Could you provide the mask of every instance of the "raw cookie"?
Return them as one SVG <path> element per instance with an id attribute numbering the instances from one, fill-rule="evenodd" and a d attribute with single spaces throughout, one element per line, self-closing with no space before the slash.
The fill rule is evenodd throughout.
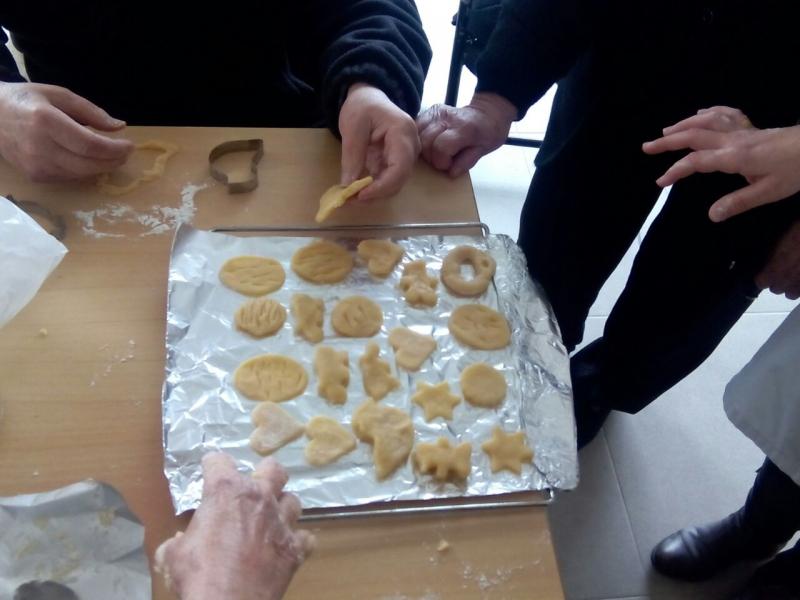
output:
<path id="1" fill-rule="evenodd" d="M 301 436 L 304 431 L 304 426 L 278 405 L 272 402 L 265 402 L 258 405 L 252 412 L 251 421 L 256 428 L 250 437 L 250 446 L 259 454 L 263 456 L 269 455 L 285 445 Z"/>
<path id="2" fill-rule="evenodd" d="M 383 323 L 383 314 L 379 306 L 371 300 L 362 296 L 350 296 L 340 301 L 333 310 L 331 316 L 331 323 L 335 331 L 344 337 L 371 337 L 378 333 Z"/>
<path id="3" fill-rule="evenodd" d="M 326 220 L 335 209 L 344 205 L 346 201 L 357 194 L 373 182 L 373 177 L 368 176 L 361 179 L 354 181 L 347 186 L 337 185 L 331 186 L 322 196 L 319 201 L 320 206 L 315 218 L 317 223 L 321 223 Z"/>
<path id="4" fill-rule="evenodd" d="M 463 443 L 455 447 L 451 446 L 450 442 L 445 437 L 440 437 L 435 444 L 425 443 L 418 443 L 414 450 L 413 461 L 415 467 L 420 473 L 432 475 L 434 479 L 441 482 L 449 480 L 463 480 L 467 478 L 471 470 L 471 444 Z"/>
<path id="5" fill-rule="evenodd" d="M 436 289 L 438 282 L 435 278 L 427 274 L 426 266 L 424 261 L 414 261 L 405 265 L 402 277 L 398 286 L 403 293 L 407 303 L 412 306 L 419 307 L 423 306 L 432 307 L 436 305 L 438 300 Z"/>
<path id="6" fill-rule="evenodd" d="M 533 458 L 533 452 L 527 445 L 524 432 L 517 432 L 509 435 L 499 427 L 495 427 L 492 439 L 482 444 L 482 449 L 490 456 L 492 473 L 505 469 L 520 475 L 522 463 L 530 463 Z"/>
<path id="7" fill-rule="evenodd" d="M 317 343 L 323 340 L 323 334 L 324 302 L 320 299 L 314 298 L 305 294 L 293 294 L 291 301 L 290 308 L 295 321 L 295 333 L 312 343 Z"/>
<path id="8" fill-rule="evenodd" d="M 506 397 L 507 385 L 503 374 L 485 363 L 477 363 L 469 366 L 461 372 L 460 380 L 461 389 L 466 401 L 475 406 L 485 408 L 494 408 L 500 405 Z"/>
<path id="9" fill-rule="evenodd" d="M 391 368 L 389 364 L 379 358 L 380 351 L 378 345 L 372 342 L 367 345 L 364 355 L 359 360 L 359 364 L 362 372 L 363 384 L 368 396 L 376 400 L 381 400 L 389 393 L 400 386 L 400 382 L 391 374 Z"/>
<path id="10" fill-rule="evenodd" d="M 323 466 L 331 463 L 356 448 L 356 440 L 352 433 L 336 421 L 330 418 L 322 416 L 318 416 L 311 419 L 305 429 L 306 434 L 310 441 L 304 452 L 306 461 L 313 466 Z"/>
<path id="11" fill-rule="evenodd" d="M 179 147 L 173 143 L 157 140 L 150 140 L 145 142 L 136 144 L 135 148 L 138 150 L 156 150 L 161 152 L 154 160 L 152 167 L 143 171 L 141 175 L 123 186 L 116 185 L 109 183 L 111 177 L 111 173 L 102 173 L 97 177 L 96 185 L 100 191 L 115 196 L 123 195 L 140 186 L 142 183 L 150 181 L 163 175 L 168 159 L 178 151 Z"/>
<path id="12" fill-rule="evenodd" d="M 317 240 L 295 252 L 291 260 L 291 266 L 295 273 L 306 281 L 319 284 L 331 284 L 343 281 L 353 269 L 353 258 L 347 250 L 338 244 L 323 240 Z"/>
<path id="13" fill-rule="evenodd" d="M 453 311 L 449 321 L 449 329 L 451 334 L 460 342 L 472 348 L 483 350 L 492 350 L 504 348 L 510 343 L 511 333 L 508 323 L 503 315 L 492 309 L 483 305 L 475 304 L 467 304 L 459 307 Z"/>
<path id="14" fill-rule="evenodd" d="M 295 397 L 303 393 L 307 385 L 307 374 L 301 365 L 287 356 L 265 354 L 248 359 L 239 366 L 234 375 L 235 386 L 239 391 L 250 399 L 260 401 L 281 402 Z"/>
<path id="15" fill-rule="evenodd" d="M 416 333 L 406 328 L 395 328 L 390 333 L 388 339 L 395 352 L 396 362 L 400 367 L 409 371 L 417 371 L 423 363 L 433 352 L 436 348 L 436 342 L 433 337 Z"/>
<path id="16" fill-rule="evenodd" d="M 347 401 L 347 387 L 349 383 L 349 363 L 347 351 L 337 351 L 330 347 L 324 346 L 317 346 L 314 361 L 314 368 L 318 378 L 318 394 L 332 404 L 341 405 Z"/>
<path id="17" fill-rule="evenodd" d="M 450 393 L 450 387 L 448 383 L 444 382 L 434 385 L 423 382 L 417 382 L 417 392 L 411 397 L 411 401 L 423 408 L 425 415 L 425 419 L 428 423 L 437 417 L 442 417 L 446 419 L 452 419 L 454 407 L 461 402 L 460 398 Z"/>
<path id="18" fill-rule="evenodd" d="M 359 243 L 357 250 L 358 256 L 367 263 L 367 267 L 370 274 L 375 277 L 384 278 L 390 274 L 403 257 L 404 253 L 403 247 L 388 240 L 364 240 Z"/>
<path id="19" fill-rule="evenodd" d="M 254 256 L 239 256 L 225 261 L 218 276 L 224 285 L 240 293 L 250 296 L 261 296 L 280 289 L 285 281 L 285 273 L 280 263 L 274 259 Z"/>
<path id="20" fill-rule="evenodd" d="M 412 448 L 414 435 L 413 426 L 409 415 L 400 410 L 380 404 L 369 397 L 353 414 L 352 425 L 354 432 L 360 440 L 373 445 L 373 458 L 376 469 L 377 478 L 382 481 L 405 463 Z"/>
<path id="21" fill-rule="evenodd" d="M 238 308 L 235 314 L 235 324 L 238 329 L 257 338 L 263 338 L 275 334 L 284 324 L 286 317 L 286 309 L 277 301 L 265 298 L 258 298 L 249 301 Z"/>
<path id="22" fill-rule="evenodd" d="M 486 253 L 472 246 L 458 246 L 447 255 L 442 263 L 441 280 L 450 291 L 457 296 L 470 297 L 478 296 L 484 293 L 487 289 L 495 272 L 496 264 L 493 258 Z M 461 273 L 462 265 L 470 265 L 474 272 L 473 279 L 465 279 Z"/>

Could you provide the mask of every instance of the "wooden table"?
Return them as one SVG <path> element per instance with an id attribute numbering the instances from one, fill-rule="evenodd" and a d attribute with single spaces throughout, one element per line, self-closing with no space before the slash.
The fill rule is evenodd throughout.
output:
<path id="1" fill-rule="evenodd" d="M 40 203 L 66 219 L 68 255 L 35 298 L 0 334 L 0 495 L 5 496 L 51 489 L 89 478 L 105 481 L 119 489 L 146 527 L 146 545 L 149 556 L 161 541 L 186 525 L 188 519 L 174 517 L 162 465 L 160 396 L 164 373 L 165 300 L 171 231 L 160 235 L 142 235 L 149 230 L 140 223 L 94 224 L 95 230 L 125 237 L 98 237 L 84 233 L 73 214 L 113 203 L 124 204 L 145 215 L 154 205 L 180 207 L 182 190 L 188 183 L 210 185 L 195 196 L 195 225 L 201 228 L 229 225 L 312 225 L 320 192 L 338 180 L 339 143 L 325 130 L 150 128 L 129 128 L 124 135 L 136 141 L 159 139 L 177 143 L 181 149 L 170 161 L 165 176 L 117 199 L 100 193 L 93 184 L 34 185 L 0 161 L 0 194 Z M 424 516 L 364 518 L 312 523 L 320 546 L 292 583 L 288 598 L 563 599 L 563 595 L 544 507 L 472 511 Z M 448 180 L 421 164 L 404 190 L 390 201 L 341 209 L 330 223 L 356 224 L 473 221 L 478 217 L 469 179 Z M 232 197 L 208 176 L 207 153 L 219 141 L 253 137 L 263 137 L 266 147 L 257 191 Z M 154 599 L 170 598 L 159 578 L 154 578 Z M 441 539 L 449 541 L 450 551 L 441 554 L 435 550 Z M 148 157 L 143 154 L 129 168 L 138 168 Z"/>

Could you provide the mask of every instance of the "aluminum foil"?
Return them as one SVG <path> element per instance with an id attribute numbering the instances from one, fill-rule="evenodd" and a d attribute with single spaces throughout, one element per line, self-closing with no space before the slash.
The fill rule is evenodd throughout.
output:
<path id="1" fill-rule="evenodd" d="M 109 485 L 93 481 L 86 481 L 50 492 L 0 498 L 0 598 L 12 599 L 19 586 L 34 580 L 55 582 L 68 587 L 81 599 L 128 600 L 135 598 L 149 598 L 151 594 L 151 580 L 143 545 L 145 529 L 127 507 L 123 498 Z"/>
<path id="2" fill-rule="evenodd" d="M 383 328 L 374 339 L 381 347 L 381 359 L 394 363 L 387 332 L 400 325 L 434 337 L 439 347 L 417 374 L 394 369 L 402 386 L 381 401 L 412 414 L 416 443 L 435 441 L 439 436 L 472 443 L 472 471 L 465 485 L 439 484 L 414 472 L 410 461 L 384 482 L 376 481 L 369 445 L 360 443 L 355 451 L 320 469 L 309 466 L 302 455 L 308 439 L 302 437 L 277 451 L 274 456 L 290 471 L 288 489 L 298 494 L 305 508 L 352 506 L 381 501 L 416 500 L 462 496 L 483 496 L 546 488 L 571 489 L 577 485 L 577 460 L 568 359 L 549 306 L 528 275 L 524 255 L 507 236 L 470 237 L 452 236 L 390 237 L 405 248 L 404 262 L 425 259 L 429 270 L 438 276 L 443 258 L 457 245 L 469 244 L 488 251 L 498 263 L 494 283 L 480 299 L 464 299 L 451 296 L 441 284 L 437 308 L 420 310 L 408 306 L 397 288 L 402 266 L 386 280 L 374 280 L 360 263 L 341 284 L 318 286 L 303 281 L 290 270 L 292 253 L 311 242 L 309 237 L 241 236 L 196 230 L 185 224 L 176 233 L 169 272 L 166 380 L 163 391 L 163 435 L 166 474 L 177 514 L 196 507 L 201 497 L 201 458 L 207 451 L 220 450 L 232 454 L 242 471 L 252 470 L 260 457 L 249 448 L 250 413 L 257 404 L 236 391 L 231 377 L 241 361 L 262 353 L 286 354 L 304 366 L 310 381 L 304 394 L 281 405 L 302 423 L 322 414 L 349 426 L 353 412 L 366 398 L 358 362 L 368 340 L 339 337 L 331 328 L 328 316 L 338 300 L 351 295 L 365 295 L 380 304 L 384 314 Z M 288 308 L 292 294 L 302 292 L 325 299 L 325 344 L 349 353 L 350 371 L 348 399 L 344 406 L 331 406 L 317 394 L 312 345 L 294 335 L 291 314 L 277 335 L 258 341 L 234 329 L 233 312 L 248 299 L 219 283 L 218 273 L 225 260 L 240 255 L 261 255 L 279 260 L 287 273 L 285 286 L 270 296 Z M 475 362 L 486 362 L 503 372 L 508 384 L 507 399 L 497 410 L 480 409 L 463 402 L 455 408 L 453 421 L 425 422 L 421 409 L 410 400 L 418 381 L 450 383 L 452 393 L 459 393 L 460 370 Z M 486 304 L 506 315 L 513 332 L 510 347 L 497 351 L 476 351 L 465 348 L 450 337 L 446 323 L 456 306 L 474 302 Z M 521 477 L 507 471 L 491 474 L 488 458 L 480 447 L 498 424 L 508 431 L 524 430 L 535 453 L 534 464 L 524 467 Z M 358 239 L 343 238 L 336 241 L 355 252 Z"/>

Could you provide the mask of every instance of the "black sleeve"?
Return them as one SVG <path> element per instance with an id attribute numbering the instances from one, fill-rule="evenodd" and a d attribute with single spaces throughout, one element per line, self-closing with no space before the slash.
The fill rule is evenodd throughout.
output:
<path id="1" fill-rule="evenodd" d="M 22 82 L 26 81 L 20 73 L 15 60 L 7 46 L 8 38 L 2 28 L 0 28 L 0 82 Z"/>

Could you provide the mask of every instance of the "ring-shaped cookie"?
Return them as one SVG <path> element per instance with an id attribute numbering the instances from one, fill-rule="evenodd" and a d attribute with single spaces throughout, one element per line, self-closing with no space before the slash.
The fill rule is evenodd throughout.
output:
<path id="1" fill-rule="evenodd" d="M 472 246 L 458 246 L 447 255 L 443 262 L 441 272 L 441 280 L 451 293 L 463 297 L 472 297 L 479 296 L 486 291 L 495 273 L 496 264 L 493 258 L 486 253 Z M 466 279 L 461 273 L 461 267 L 466 264 L 471 266 L 474 271 L 474 278 Z"/>

